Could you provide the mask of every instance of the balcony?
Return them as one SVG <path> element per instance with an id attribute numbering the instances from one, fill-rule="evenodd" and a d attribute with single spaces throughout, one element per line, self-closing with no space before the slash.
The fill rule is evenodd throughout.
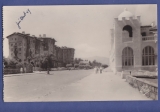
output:
<path id="1" fill-rule="evenodd" d="M 143 36 L 142 39 L 142 41 L 152 41 L 150 40 L 156 41 L 158 39 L 154 36 Z"/>

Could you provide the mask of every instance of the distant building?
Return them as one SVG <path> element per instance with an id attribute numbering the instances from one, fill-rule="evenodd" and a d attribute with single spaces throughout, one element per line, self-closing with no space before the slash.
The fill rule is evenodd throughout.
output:
<path id="1" fill-rule="evenodd" d="M 85 60 L 86 61 L 80 61 L 79 64 L 79 68 L 84 69 L 89 69 L 93 67 L 90 66 L 90 62 Z"/>
<path id="2" fill-rule="evenodd" d="M 116 72 L 124 70 L 148 70 L 153 71 L 156 69 L 158 62 L 158 56 L 157 35 L 157 28 L 154 24 L 150 25 L 144 26 L 141 25 L 140 16 L 138 16 L 135 18 L 133 14 L 126 9 L 117 17 L 119 18 L 115 18 L 113 29 L 111 29 L 111 43 L 110 62 L 110 66 L 113 71 Z"/>
<path id="3" fill-rule="evenodd" d="M 62 47 L 55 46 L 56 54 L 56 60 L 57 58 L 55 65 L 55 67 L 62 67 L 63 65 L 63 52 L 61 48 Z"/>
<path id="4" fill-rule="evenodd" d="M 63 63 L 64 65 L 73 63 L 74 59 L 74 53 L 75 49 L 74 48 L 62 47 L 61 47 L 63 55 Z"/>
<path id="5" fill-rule="evenodd" d="M 80 65 L 90 66 L 90 65 L 89 61 L 80 61 L 79 64 Z"/>
<path id="6" fill-rule="evenodd" d="M 25 63 L 29 62 L 30 63 L 34 63 L 35 66 L 40 64 L 41 59 L 42 60 L 47 56 L 51 56 L 52 60 L 52 63 L 53 67 L 64 66 L 64 64 L 68 64 L 73 62 L 74 56 L 74 49 L 72 48 L 62 47 L 62 48 L 55 45 L 56 40 L 55 39 L 50 37 L 46 37 L 46 34 L 42 35 L 44 36 L 35 37 L 33 34 L 32 36 L 29 34 L 25 34 L 25 32 L 21 32 L 23 33 L 14 33 L 8 36 L 7 37 L 9 41 L 9 58 L 14 60 L 18 62 L 19 63 Z"/>

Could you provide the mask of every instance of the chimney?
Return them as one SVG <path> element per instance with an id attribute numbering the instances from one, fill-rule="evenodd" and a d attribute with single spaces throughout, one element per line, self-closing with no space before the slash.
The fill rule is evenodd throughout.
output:
<path id="1" fill-rule="evenodd" d="M 41 38 L 41 35 L 38 36 Z"/>
<path id="2" fill-rule="evenodd" d="M 32 37 L 35 37 L 35 35 L 32 35 Z"/>
<path id="3" fill-rule="evenodd" d="M 25 31 L 22 31 L 22 34 L 25 34 Z"/>
<path id="4" fill-rule="evenodd" d="M 46 34 L 43 34 L 43 37 L 46 37 Z"/>

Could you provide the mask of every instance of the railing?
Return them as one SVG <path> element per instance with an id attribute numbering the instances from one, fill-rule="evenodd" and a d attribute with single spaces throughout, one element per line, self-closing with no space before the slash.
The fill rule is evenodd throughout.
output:
<path id="1" fill-rule="evenodd" d="M 153 36 L 143 36 L 142 39 L 142 41 L 155 40 L 155 37 Z"/>

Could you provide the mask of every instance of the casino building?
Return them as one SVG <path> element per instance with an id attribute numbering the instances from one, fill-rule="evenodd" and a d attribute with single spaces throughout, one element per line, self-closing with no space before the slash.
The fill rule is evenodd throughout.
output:
<path id="1" fill-rule="evenodd" d="M 113 72 L 119 72 L 123 70 L 147 70 L 152 71 L 156 70 L 158 62 L 158 53 L 157 30 L 157 26 L 154 25 L 154 24 L 142 26 L 140 16 L 136 16 L 136 17 L 130 12 L 126 9 L 118 16 L 119 17 L 114 19 L 114 24 L 112 29 L 111 30 L 111 42 L 110 61 L 110 66 Z"/>

